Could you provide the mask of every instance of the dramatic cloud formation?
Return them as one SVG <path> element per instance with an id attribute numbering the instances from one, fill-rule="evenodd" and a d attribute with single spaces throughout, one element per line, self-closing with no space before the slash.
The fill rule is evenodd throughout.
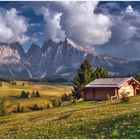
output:
<path id="1" fill-rule="evenodd" d="M 89 46 L 90 45 L 99 44 L 103 44 L 109 40 L 111 36 L 111 33 L 110 29 L 111 23 L 110 18 L 102 14 L 95 14 L 94 10 L 96 9 L 98 3 L 93 1 L 83 2 L 72 2 L 74 1 L 68 2 L 63 2 L 52 3 L 48 6 L 42 8 L 41 12 L 43 15 L 46 22 L 46 26 L 45 31 L 47 40 L 48 39 L 52 39 L 56 41 L 64 40 L 65 36 L 76 41 L 83 45 Z M 57 5 L 57 9 L 53 9 L 55 5 Z"/>
<path id="2" fill-rule="evenodd" d="M 135 11 L 131 5 L 127 5 L 129 6 L 127 7 L 122 10 L 118 14 L 114 15 L 109 14 L 110 18 L 112 22 L 112 28 L 111 26 L 112 35 L 111 39 L 106 43 L 96 48 L 101 47 L 99 51 L 103 52 L 108 53 L 113 56 L 118 57 L 133 59 L 135 59 L 139 57 L 139 53 L 140 49 L 139 45 L 140 43 L 140 11 L 136 10 Z"/>
<path id="3" fill-rule="evenodd" d="M 10 42 L 18 41 L 22 44 L 26 42 L 29 38 L 29 37 L 25 35 L 25 33 L 27 30 L 27 24 L 25 18 L 22 16 L 18 15 L 18 13 L 15 8 L 11 8 L 10 10 L 6 10 L 2 9 L 0 11 L 0 41 L 3 42 L 12 43 Z"/>
<path id="4" fill-rule="evenodd" d="M 63 30 L 61 28 L 60 22 L 62 13 L 55 12 L 48 9 L 44 7 L 43 7 L 41 12 L 42 12 L 43 15 L 46 23 L 45 28 L 45 32 L 47 41 L 49 39 L 55 40 L 53 41 L 58 42 L 65 39 L 65 34 Z"/>
<path id="5" fill-rule="evenodd" d="M 10 43 L 16 41 L 18 41 L 23 44 L 23 47 L 27 49 L 31 44 L 33 42 L 35 42 L 41 46 L 45 40 L 52 39 L 57 42 L 63 40 L 67 37 L 74 41 L 78 44 L 82 46 L 90 47 L 101 53 L 108 54 L 115 57 L 119 57 L 129 59 L 140 59 L 140 54 L 139 56 L 140 48 L 139 46 L 140 42 L 140 2 L 131 2 L 127 1 L 119 2 L 103 1 L 105 2 L 85 1 L 44 1 L 40 2 L 22 2 L 10 3 L 0 4 L 0 42 L 6 42 Z"/>

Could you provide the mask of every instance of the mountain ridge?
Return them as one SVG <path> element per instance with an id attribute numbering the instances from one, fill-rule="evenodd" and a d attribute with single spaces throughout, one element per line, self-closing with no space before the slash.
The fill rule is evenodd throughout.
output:
<path id="1" fill-rule="evenodd" d="M 95 67 L 101 66 L 106 68 L 107 69 L 112 73 L 118 75 L 122 75 L 133 74 L 138 72 L 140 68 L 140 62 L 138 61 L 128 61 L 126 60 L 113 57 L 104 54 L 100 54 L 94 50 L 80 46 L 71 40 L 70 39 L 66 39 L 63 41 L 59 41 L 61 42 L 56 43 L 51 40 L 44 42 L 43 46 L 39 47 L 37 44 L 33 43 L 27 52 L 28 53 L 25 53 L 21 45 L 17 42 L 11 43 L 12 44 L 4 43 L 0 43 L 0 55 L 1 53 L 0 60 L 0 76 L 10 76 L 15 78 L 19 77 L 20 78 L 44 78 L 53 76 L 59 76 L 64 77 L 70 79 L 74 76 L 76 71 L 81 63 L 84 59 L 88 59 L 94 66 Z"/>

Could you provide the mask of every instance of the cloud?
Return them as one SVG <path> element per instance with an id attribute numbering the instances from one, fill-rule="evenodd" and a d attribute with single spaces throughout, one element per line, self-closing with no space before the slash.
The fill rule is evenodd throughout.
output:
<path id="1" fill-rule="evenodd" d="M 47 39 L 51 39 L 57 42 L 58 42 L 65 39 L 65 34 L 63 30 L 61 28 L 60 22 L 62 13 L 55 12 L 50 10 L 47 8 L 43 7 L 41 12 L 42 12 L 43 15 L 46 23 L 45 28 L 46 39 L 49 40 Z"/>
<path id="2" fill-rule="evenodd" d="M 93 1 L 81 2 L 68 1 L 64 1 L 62 2 L 51 2 L 45 6 L 41 7 L 40 13 L 43 14 L 46 24 L 45 29 L 46 39 L 52 39 L 56 41 L 64 40 L 66 36 L 67 37 L 78 42 L 83 45 L 88 46 L 96 44 L 103 44 L 106 42 L 108 42 L 111 36 L 111 32 L 110 28 L 111 26 L 111 22 L 108 16 L 101 14 L 97 14 L 94 12 L 97 6 L 98 2 Z"/>
<path id="3" fill-rule="evenodd" d="M 120 13 L 114 15 L 112 14 L 109 15 L 112 22 L 112 26 L 111 29 L 112 35 L 109 41 L 109 42 L 106 43 L 100 46 L 95 47 L 101 52 L 107 53 L 113 56 L 118 57 L 129 59 L 140 59 L 139 53 L 140 51 L 140 46 L 139 48 L 140 40 L 140 12 L 139 10 L 135 10 L 131 5 L 128 5 L 127 7 L 120 11 Z"/>
<path id="4" fill-rule="evenodd" d="M 9 9 L 11 10 L 7 10 L 1 9 L 0 12 L 0 41 L 3 42 L 11 43 L 17 41 L 18 41 L 22 44 L 26 42 L 28 39 L 29 41 L 29 37 L 26 35 L 25 34 L 27 31 L 28 26 L 26 20 L 23 16 L 18 15 L 18 13 L 16 9 L 14 8 Z"/>
<path id="5" fill-rule="evenodd" d="M 121 14 L 125 16 L 137 16 L 138 14 L 138 12 L 134 10 L 132 6 L 130 5 L 129 4 L 126 8 L 121 11 Z"/>
<path id="6" fill-rule="evenodd" d="M 30 40 L 34 42 L 38 42 L 39 40 L 39 39 L 35 37 L 31 37 L 31 39 Z"/>
<path id="7" fill-rule="evenodd" d="M 32 28 L 35 27 L 37 27 L 41 26 L 41 23 L 32 23 L 28 25 Z"/>

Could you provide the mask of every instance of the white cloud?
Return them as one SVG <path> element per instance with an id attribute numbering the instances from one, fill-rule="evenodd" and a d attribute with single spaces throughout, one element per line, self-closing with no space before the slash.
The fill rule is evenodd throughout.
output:
<path id="1" fill-rule="evenodd" d="M 42 25 L 39 23 L 32 23 L 28 25 L 32 28 L 33 27 L 38 27 Z"/>
<path id="2" fill-rule="evenodd" d="M 39 40 L 39 39 L 35 37 L 31 37 L 31 40 L 34 42 L 38 42 Z"/>
<path id="3" fill-rule="evenodd" d="M 129 4 L 126 8 L 121 11 L 121 14 L 125 16 L 137 16 L 138 12 L 134 10 L 132 6 L 130 5 Z"/>
<path id="4" fill-rule="evenodd" d="M 127 6 L 125 11 L 126 13 L 130 13 L 134 12 L 134 11 L 131 5 L 129 5 L 128 8 Z"/>
<path id="5" fill-rule="evenodd" d="M 19 35 L 21 36 L 17 37 L 16 41 L 20 42 L 22 44 L 26 43 L 30 38 L 27 36 L 23 34 L 24 35 Z"/>
<path id="6" fill-rule="evenodd" d="M 50 6 L 43 7 L 42 13 L 46 22 L 46 29 L 45 27 L 46 34 L 46 38 L 48 39 L 50 38 L 56 41 L 64 40 L 65 36 L 80 43 L 84 45 L 88 46 L 96 44 L 103 44 L 109 40 L 111 36 L 111 32 L 110 28 L 111 24 L 109 17 L 102 14 L 97 14 L 93 11 L 96 9 L 98 2 L 92 1 L 82 2 L 66 1 L 62 1 L 64 2 L 59 2 L 55 3 L 57 6 L 56 10 Z M 53 6 L 54 3 L 49 4 Z"/>
<path id="7" fill-rule="evenodd" d="M 140 45 L 140 11 L 133 8 L 131 7 L 133 6 L 129 6 L 125 8 L 118 13 L 116 14 L 111 14 L 109 15 L 112 21 L 112 25 L 111 29 L 112 33 L 112 36 L 108 43 L 101 45 L 103 47 L 99 47 L 101 48 L 100 51 L 104 53 L 108 53 L 113 56 L 122 58 L 133 59 L 140 58 L 139 54 L 140 50 L 139 43 Z"/>
<path id="8" fill-rule="evenodd" d="M 25 18 L 22 16 L 18 15 L 18 13 L 15 8 L 11 8 L 10 10 L 0 10 L 0 42 L 4 42 L 11 43 L 15 41 L 19 41 L 21 44 L 26 42 L 29 38 L 29 37 L 25 35 L 25 34 L 27 30 L 27 24 Z"/>
<path id="9" fill-rule="evenodd" d="M 60 18 L 62 14 L 63 13 L 54 12 L 50 10 L 47 8 L 43 7 L 42 9 L 42 13 L 44 17 L 46 24 L 45 29 L 46 39 L 51 39 L 57 42 L 62 41 L 60 40 L 64 40 L 65 36 L 65 34 L 63 30 L 61 29 L 60 22 Z"/>

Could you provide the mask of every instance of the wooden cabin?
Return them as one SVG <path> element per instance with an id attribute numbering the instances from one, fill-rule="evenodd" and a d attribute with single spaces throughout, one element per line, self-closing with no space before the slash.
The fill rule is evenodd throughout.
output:
<path id="1" fill-rule="evenodd" d="M 110 97 L 114 96 L 119 97 L 121 93 L 130 93 L 127 95 L 131 96 L 135 96 L 137 92 L 137 91 L 140 87 L 140 83 L 135 79 L 132 77 L 126 77 L 124 78 L 102 78 L 96 79 L 87 85 L 85 87 L 83 91 L 84 91 L 83 96 L 84 100 L 106 100 L 110 95 Z"/>

